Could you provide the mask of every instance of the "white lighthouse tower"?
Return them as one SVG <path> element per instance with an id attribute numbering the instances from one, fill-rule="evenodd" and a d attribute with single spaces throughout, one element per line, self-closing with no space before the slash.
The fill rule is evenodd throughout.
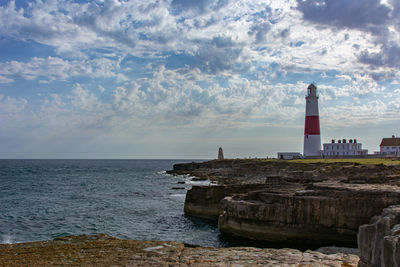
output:
<path id="1" fill-rule="evenodd" d="M 304 133 L 304 142 L 303 153 L 304 157 L 311 156 L 320 156 L 321 144 L 320 131 L 319 122 L 318 99 L 317 92 L 316 94 L 317 89 L 314 84 L 310 84 L 307 89 L 306 104 L 305 124 Z"/>

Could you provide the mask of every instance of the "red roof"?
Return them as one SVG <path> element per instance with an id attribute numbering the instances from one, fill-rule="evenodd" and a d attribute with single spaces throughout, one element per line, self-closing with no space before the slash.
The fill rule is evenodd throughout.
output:
<path id="1" fill-rule="evenodd" d="M 381 142 L 380 146 L 400 146 L 400 138 L 393 137 L 391 138 L 383 138 Z"/>

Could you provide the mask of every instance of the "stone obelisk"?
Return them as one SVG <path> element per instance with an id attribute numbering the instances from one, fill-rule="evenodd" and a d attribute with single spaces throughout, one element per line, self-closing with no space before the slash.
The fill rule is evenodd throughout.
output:
<path id="1" fill-rule="evenodd" d="M 224 158 L 223 151 L 221 147 L 219 147 L 218 154 L 218 160 L 223 160 Z"/>

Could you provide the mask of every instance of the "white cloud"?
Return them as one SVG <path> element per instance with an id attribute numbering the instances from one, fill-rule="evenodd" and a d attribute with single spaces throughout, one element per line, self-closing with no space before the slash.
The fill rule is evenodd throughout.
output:
<path id="1" fill-rule="evenodd" d="M 28 62 L 10 61 L 8 62 L 0 63 L 0 81 L 4 81 L 4 83 L 10 83 L 15 80 L 10 78 L 11 77 L 18 76 L 27 80 L 32 80 L 41 78 L 40 82 L 43 83 L 49 82 L 42 79 L 45 78 L 51 81 L 56 80 L 66 80 L 71 77 L 74 76 L 86 75 L 95 78 L 103 78 L 116 77 L 117 81 L 122 82 L 128 80 L 123 74 L 119 73 L 119 60 L 114 60 L 106 58 L 98 58 L 91 60 L 67 60 L 57 57 L 52 57 L 42 58 L 34 57 Z"/>
<path id="2" fill-rule="evenodd" d="M 9 96 L 0 95 L 0 112 L 3 116 L 7 116 L 9 114 L 19 113 L 19 112 L 23 111 L 28 102 L 26 99 L 22 98 L 13 98 Z"/>
<path id="3" fill-rule="evenodd" d="M 116 1 L 81 3 L 49 1 L 32 3 L 30 8 L 17 10 L 13 1 L 7 5 L 0 7 L 1 35 L 23 40 L 31 40 L 55 47 L 64 56 L 75 56 L 88 57 L 87 53 L 97 48 L 106 48 L 114 53 L 127 53 L 141 57 L 150 57 L 161 56 L 166 53 L 182 53 L 194 56 L 199 60 L 201 71 L 248 71 L 251 62 L 276 62 L 284 68 L 352 71 L 372 71 L 359 65 L 360 53 L 364 50 L 364 62 L 371 62 L 373 55 L 382 51 L 363 16 L 359 27 L 344 26 L 338 20 L 328 21 L 324 17 L 318 18 L 303 17 L 301 12 L 307 13 L 310 8 L 314 8 L 310 1 L 301 2 L 291 1 L 236 1 L 224 2 L 200 1 L 197 5 L 179 1 L 149 1 L 145 2 L 135 1 Z M 395 44 L 395 36 L 399 36 L 399 29 L 392 25 L 386 36 Z M 230 47 L 222 47 L 212 41 L 216 38 L 231 41 Z M 383 73 L 398 65 L 388 64 L 385 69 L 373 70 Z M 385 51 L 390 54 L 395 50 L 395 46 L 389 46 Z M 374 23 L 380 26 L 389 21 L 383 19 Z M 377 4 L 381 12 L 386 12 L 384 8 Z M 175 12 L 181 8 L 189 12 Z M 319 23 L 325 27 L 315 27 Z"/>
<path id="4" fill-rule="evenodd" d="M 390 122 L 395 123 L 398 121 L 398 117 L 396 113 L 398 113 L 399 107 L 395 106 L 395 110 L 389 106 L 381 100 L 373 100 L 356 106 L 346 106 L 326 107 L 322 107 L 321 110 L 320 118 L 323 118 L 324 126 L 331 129 L 350 128 L 365 126 L 368 126 L 372 129 L 378 125 Z"/>
<path id="5" fill-rule="evenodd" d="M 13 79 L 8 78 L 1 75 L 0 76 L 0 83 L 10 83 L 14 81 Z"/>
<path id="6" fill-rule="evenodd" d="M 72 91 L 72 95 L 70 96 L 71 102 L 72 107 L 77 110 L 88 110 L 92 111 L 94 109 L 99 107 L 100 103 L 96 96 L 88 91 L 83 89 L 81 85 L 78 83 L 74 85 L 74 89 Z"/>

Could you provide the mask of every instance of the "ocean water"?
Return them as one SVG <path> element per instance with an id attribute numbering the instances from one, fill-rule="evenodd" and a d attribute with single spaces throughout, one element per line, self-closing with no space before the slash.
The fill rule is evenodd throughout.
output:
<path id="1" fill-rule="evenodd" d="M 183 160 L 0 160 L 0 243 L 11 243 L 54 239 L 57 236 L 105 233 L 119 238 L 147 240 L 174 240 L 202 246 L 226 246 L 227 244 L 220 236 L 216 225 L 204 221 L 186 217 L 183 212 L 185 193 L 193 184 L 188 177 L 167 175 L 165 171 L 170 170 L 175 163 L 190 162 Z M 177 184 L 184 180 L 187 184 Z"/>

